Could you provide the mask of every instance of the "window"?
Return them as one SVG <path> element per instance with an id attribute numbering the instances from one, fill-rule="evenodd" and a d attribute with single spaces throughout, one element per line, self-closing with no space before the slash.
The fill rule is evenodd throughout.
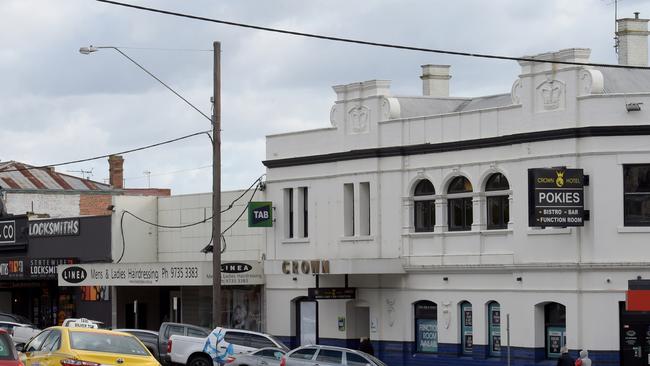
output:
<path id="1" fill-rule="evenodd" d="M 370 182 L 361 182 L 359 185 L 359 206 L 360 210 L 359 215 L 360 215 L 359 222 L 360 227 L 359 229 L 360 235 L 370 235 Z"/>
<path id="2" fill-rule="evenodd" d="M 371 363 L 363 357 L 357 354 L 349 352 L 346 352 L 347 365 L 350 366 L 366 366 Z"/>
<path id="3" fill-rule="evenodd" d="M 278 360 L 280 360 L 284 354 L 284 353 L 276 349 L 265 349 L 253 353 L 254 355 L 267 358 Z"/>
<path id="4" fill-rule="evenodd" d="M 228 331 L 224 337 L 224 340 L 228 343 L 241 346 L 250 347 L 250 343 L 248 339 L 247 333 L 243 333 L 234 331 Z"/>
<path id="5" fill-rule="evenodd" d="M 344 203 L 344 236 L 355 236 L 354 207 L 354 185 L 351 183 L 345 183 L 344 186 L 344 195 L 343 199 Z"/>
<path id="6" fill-rule="evenodd" d="M 303 225 L 303 237 L 308 237 L 308 188 L 303 186 L 301 190 L 302 194 L 303 218 L 302 227 Z"/>
<path id="7" fill-rule="evenodd" d="M 187 335 L 191 337 L 203 338 L 208 336 L 208 334 L 202 330 L 193 328 L 188 328 L 187 331 Z"/>
<path id="8" fill-rule="evenodd" d="M 270 340 L 263 336 L 254 334 L 249 334 L 250 340 L 250 347 L 258 349 L 261 348 L 271 347 L 275 347 L 276 345 Z"/>
<path id="9" fill-rule="evenodd" d="M 129 335 L 125 335 L 101 333 L 96 333 L 76 331 L 69 331 L 70 348 L 77 350 L 111 353 L 117 353 L 129 355 L 149 355 L 149 351 L 133 336 Z"/>
<path id="10" fill-rule="evenodd" d="M 284 191 L 284 201 L 283 199 L 284 204 L 285 228 L 285 238 L 294 238 L 294 214 L 293 209 L 294 211 L 293 204 L 293 188 L 285 188 Z"/>
<path id="11" fill-rule="evenodd" d="M 471 355 L 473 350 L 473 316 L 472 307 L 471 303 L 467 302 L 462 302 L 460 305 L 460 311 L 461 317 L 460 321 L 461 339 L 461 348 L 462 354 L 467 355 Z"/>
<path id="12" fill-rule="evenodd" d="M 165 338 L 167 339 L 173 335 L 184 335 L 184 328 L 181 326 L 170 326 L 172 325 L 168 326 L 165 332 Z"/>
<path id="13" fill-rule="evenodd" d="M 0 334 L 0 360 L 18 360 L 19 358 L 16 353 L 14 345 L 11 338 L 8 334 Z M 3 363 L 6 364 L 20 364 L 16 362 L 17 363 Z"/>
<path id="14" fill-rule="evenodd" d="M 61 332 L 58 330 L 53 330 L 47 338 L 43 343 L 41 347 L 42 352 L 43 351 L 53 351 L 58 350 L 60 346 L 61 336 Z"/>
<path id="15" fill-rule="evenodd" d="M 422 196 L 430 196 L 435 195 L 435 190 L 432 184 L 429 180 L 420 180 L 416 186 L 414 192 L 414 226 L 416 232 L 430 232 L 434 231 L 435 219 L 435 201 L 429 198 L 425 198 Z"/>
<path id="16" fill-rule="evenodd" d="M 559 358 L 561 355 L 561 347 L 566 346 L 566 309 L 564 305 L 554 302 L 544 305 L 545 334 L 546 352 L 547 358 Z"/>
<path id="17" fill-rule="evenodd" d="M 485 189 L 486 193 L 487 219 L 487 230 L 502 229 L 506 229 L 509 219 L 509 199 L 508 194 L 503 194 L 510 188 L 508 182 L 504 175 L 500 173 L 495 173 L 488 178 Z"/>
<path id="18" fill-rule="evenodd" d="M 289 357 L 290 358 L 306 360 L 311 360 L 316 352 L 317 348 L 305 348 L 300 350 L 299 350 L 292 353 Z"/>
<path id="19" fill-rule="evenodd" d="M 323 349 L 321 348 L 316 358 L 316 362 L 320 362 L 336 364 L 342 364 L 342 351 L 333 350 L 327 349 Z"/>
<path id="20" fill-rule="evenodd" d="M 447 192 L 449 196 L 448 201 L 448 229 L 451 231 L 469 231 L 473 222 L 473 207 L 472 198 L 470 194 L 473 190 L 472 186 L 467 178 L 460 176 L 454 178 L 450 184 Z"/>
<path id="21" fill-rule="evenodd" d="M 501 353 L 501 337 L 500 333 L 501 329 L 500 306 L 498 302 L 493 301 L 488 304 L 488 344 L 489 348 L 488 350 L 489 356 L 494 357 L 500 357 Z"/>
<path id="22" fill-rule="evenodd" d="M 624 165 L 624 226 L 650 226 L 650 164 L 638 165 Z"/>
<path id="23" fill-rule="evenodd" d="M 414 304 L 414 310 L 415 316 L 414 323 L 416 346 L 416 352 L 421 353 L 436 353 L 438 350 L 437 315 L 437 306 L 435 303 L 428 301 L 419 301 Z"/>
<path id="24" fill-rule="evenodd" d="M 26 352 L 34 352 L 40 350 L 41 346 L 47 337 L 51 332 L 52 331 L 46 330 L 37 335 L 26 347 Z"/>

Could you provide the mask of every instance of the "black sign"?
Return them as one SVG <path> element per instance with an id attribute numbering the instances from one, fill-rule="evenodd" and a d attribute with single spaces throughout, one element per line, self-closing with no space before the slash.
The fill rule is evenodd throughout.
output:
<path id="1" fill-rule="evenodd" d="M 252 268 L 251 264 L 231 262 L 227 263 L 222 263 L 221 266 L 221 272 L 226 273 L 244 273 L 250 271 Z"/>
<path id="2" fill-rule="evenodd" d="M 356 288 L 334 287 L 328 288 L 308 288 L 308 295 L 310 299 L 321 300 L 346 299 L 356 299 Z"/>
<path id="3" fill-rule="evenodd" d="M 13 220 L 9 220 L 7 221 L 0 221 L 0 244 L 14 244 L 16 241 L 16 222 Z"/>
<path id="4" fill-rule="evenodd" d="M 57 265 L 64 264 L 73 264 L 77 262 L 77 260 L 72 258 L 53 258 L 31 259 L 23 257 L 0 260 L 0 280 L 4 279 L 21 280 L 39 280 L 57 279 Z"/>
<path id="5" fill-rule="evenodd" d="M 79 283 L 86 279 L 88 273 L 83 268 L 76 266 L 66 268 L 62 273 L 62 276 L 65 281 L 72 283 Z"/>
<path id="6" fill-rule="evenodd" d="M 528 170 L 529 186 L 529 227 L 550 227 L 584 226 L 584 175 L 582 169 L 548 168 Z"/>
<path id="7" fill-rule="evenodd" d="M 29 224 L 29 237 L 43 237 L 66 236 L 76 236 L 80 234 L 80 222 L 79 218 L 70 218 L 66 219 L 42 220 L 31 221 Z"/>

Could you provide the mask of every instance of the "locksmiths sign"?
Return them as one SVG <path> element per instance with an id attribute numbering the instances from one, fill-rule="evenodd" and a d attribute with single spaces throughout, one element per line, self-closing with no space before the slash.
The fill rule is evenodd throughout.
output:
<path id="1" fill-rule="evenodd" d="M 250 202 L 248 206 L 248 227 L 273 227 L 272 206 L 272 202 Z"/>
<path id="2" fill-rule="evenodd" d="M 555 227 L 584 226 L 584 183 L 585 177 L 582 169 L 548 168 L 528 170 L 529 184 L 529 227 Z"/>

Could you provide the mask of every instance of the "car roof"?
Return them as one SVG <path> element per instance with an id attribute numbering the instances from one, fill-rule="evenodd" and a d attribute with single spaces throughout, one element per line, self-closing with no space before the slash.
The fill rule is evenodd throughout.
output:
<path id="1" fill-rule="evenodd" d="M 341 347 L 336 346 L 320 345 L 312 344 L 314 345 L 305 345 L 297 348 L 291 351 L 292 353 L 297 350 L 307 348 L 327 349 L 332 350 L 337 350 L 345 352 L 357 353 L 361 353 L 359 351 L 352 349 Z"/>
<path id="2" fill-rule="evenodd" d="M 112 331 L 119 332 L 123 332 L 128 333 L 135 332 L 146 333 L 152 335 L 158 336 L 158 332 L 149 330 L 139 329 L 124 329 L 120 328 L 122 329 L 115 329 Z"/>
<path id="3" fill-rule="evenodd" d="M 91 333 L 112 334 L 124 335 L 126 336 L 133 337 L 133 335 L 128 333 L 117 331 L 103 329 L 89 328 L 75 327 L 53 326 L 55 327 L 50 327 L 45 330 L 52 330 L 56 329 L 61 330 L 67 330 L 71 332 L 82 332 Z"/>

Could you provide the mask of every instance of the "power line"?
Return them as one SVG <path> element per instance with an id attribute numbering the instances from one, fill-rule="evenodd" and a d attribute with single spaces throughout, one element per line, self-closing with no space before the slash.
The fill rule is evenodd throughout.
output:
<path id="1" fill-rule="evenodd" d="M 194 168 L 185 169 L 168 172 L 154 174 L 150 174 L 147 176 L 141 176 L 124 178 L 125 181 L 127 181 L 145 179 L 149 177 L 152 177 L 170 175 L 185 172 L 194 171 L 203 169 L 210 168 L 212 167 L 211 163 L 210 165 L 206 165 Z"/>
<path id="2" fill-rule="evenodd" d="M 4 170 L 0 170 L 0 173 L 18 171 L 22 171 L 38 169 L 43 169 L 60 166 L 90 161 L 97 160 L 109 157 L 112 155 L 122 155 L 152 148 L 175 142 L 199 135 L 206 134 L 209 136 L 210 131 L 208 130 L 194 133 L 176 138 L 140 147 L 113 153 L 87 158 L 53 164 L 39 166 L 35 166 L 11 169 Z"/>
<path id="3" fill-rule="evenodd" d="M 635 69 L 650 70 L 649 66 L 618 65 L 614 64 L 592 63 L 586 63 L 570 61 L 546 60 L 528 57 L 517 57 L 467 52 L 445 50 L 401 45 L 368 41 L 346 38 L 322 35 L 254 25 L 210 18 L 146 7 L 129 4 L 108 0 L 96 0 L 96 1 L 109 4 L 157 13 L 197 20 L 245 28 L 290 35 L 332 41 L 387 48 L 415 51 L 459 56 L 480 58 L 546 63 L 585 66 L 589 66 L 626 69 Z"/>

